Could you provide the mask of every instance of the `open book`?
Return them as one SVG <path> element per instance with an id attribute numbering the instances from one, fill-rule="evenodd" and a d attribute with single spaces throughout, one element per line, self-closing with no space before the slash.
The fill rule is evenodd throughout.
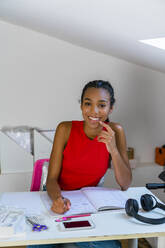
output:
<path id="1" fill-rule="evenodd" d="M 66 198 L 68 198 L 71 202 L 71 206 L 70 210 L 65 213 L 64 215 L 70 215 L 86 213 L 95 213 L 98 211 L 108 210 L 115 209 L 120 209 L 125 207 L 125 205 L 127 198 L 124 192 L 120 190 L 116 189 L 112 189 L 103 187 L 85 187 L 79 190 L 69 191 L 62 191 L 62 195 Z M 52 203 L 52 201 L 48 195 L 47 192 L 41 192 L 41 198 L 45 206 L 51 215 L 57 215 L 50 210 Z"/>

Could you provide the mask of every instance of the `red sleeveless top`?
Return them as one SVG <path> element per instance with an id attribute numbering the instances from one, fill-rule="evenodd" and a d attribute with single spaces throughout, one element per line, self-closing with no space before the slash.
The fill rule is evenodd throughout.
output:
<path id="1" fill-rule="evenodd" d="M 63 157 L 62 168 L 61 173 L 59 179 L 59 183 L 62 190 L 72 190 L 79 189 L 86 186 L 97 186 L 97 185 L 106 172 L 108 167 L 109 161 L 109 153 L 106 148 L 105 144 L 97 141 L 97 136 L 92 140 L 88 138 L 84 132 L 83 127 L 83 121 L 72 121 L 72 126 L 70 135 L 66 146 L 63 153 Z"/>

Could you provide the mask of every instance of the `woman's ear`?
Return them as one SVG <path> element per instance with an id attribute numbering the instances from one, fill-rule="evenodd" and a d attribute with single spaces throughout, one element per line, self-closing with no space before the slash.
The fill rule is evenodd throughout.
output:
<path id="1" fill-rule="evenodd" d="M 109 113 L 110 115 L 113 111 L 113 106 L 112 106 L 109 111 Z"/>

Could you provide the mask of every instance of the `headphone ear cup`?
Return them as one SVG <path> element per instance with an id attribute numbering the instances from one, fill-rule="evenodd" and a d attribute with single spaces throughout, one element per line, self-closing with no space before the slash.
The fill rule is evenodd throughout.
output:
<path id="1" fill-rule="evenodd" d="M 128 199 L 126 202 L 125 206 L 125 210 L 127 215 L 130 216 L 134 217 L 135 213 L 138 213 L 139 209 L 138 203 L 137 200 L 133 199 Z"/>
<path id="2" fill-rule="evenodd" d="M 138 213 L 139 208 L 138 203 L 135 199 L 128 199 L 126 202 L 125 207 L 125 211 L 127 215 L 133 217 L 139 221 L 143 222 L 144 223 L 152 224 L 154 225 L 161 224 L 165 223 L 165 217 L 161 218 L 149 218 L 139 214 Z M 165 206 L 160 203 L 158 203 L 155 197 L 151 195 L 147 194 L 141 196 L 141 204 L 144 210 L 149 211 L 157 207 L 162 209 L 165 210 Z"/>
<path id="3" fill-rule="evenodd" d="M 151 195 L 147 194 L 143 194 L 145 195 L 142 195 L 140 200 L 142 207 L 145 211 L 149 211 L 153 209 L 154 207 L 154 203 Z"/>

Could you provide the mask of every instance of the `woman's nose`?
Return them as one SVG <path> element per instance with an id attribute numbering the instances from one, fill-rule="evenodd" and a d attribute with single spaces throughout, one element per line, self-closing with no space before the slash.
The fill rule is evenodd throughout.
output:
<path id="1" fill-rule="evenodd" d="M 91 110 L 92 113 L 98 113 L 98 107 L 97 106 L 93 106 Z"/>

